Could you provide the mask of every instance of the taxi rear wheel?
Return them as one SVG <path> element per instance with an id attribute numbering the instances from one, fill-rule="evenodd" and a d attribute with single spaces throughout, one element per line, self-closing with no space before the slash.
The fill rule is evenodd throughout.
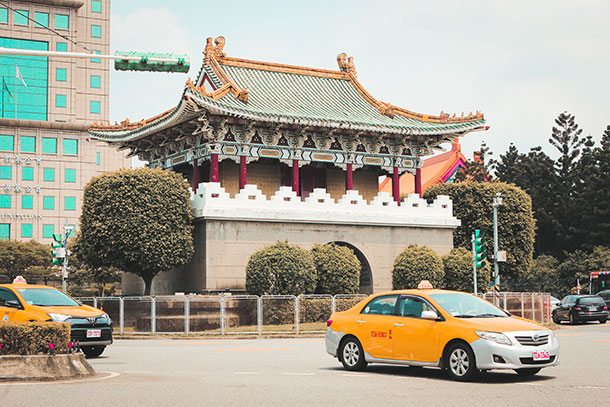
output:
<path id="1" fill-rule="evenodd" d="M 81 348 L 83 352 L 87 358 L 96 358 L 100 356 L 103 352 L 104 351 L 106 346 L 82 346 Z"/>
<path id="2" fill-rule="evenodd" d="M 354 337 L 350 337 L 345 340 L 342 343 L 340 351 L 342 364 L 346 370 L 354 371 L 358 371 L 366 369 L 367 363 L 364 357 L 364 353 L 361 345 L 359 341 Z"/>
<path id="3" fill-rule="evenodd" d="M 477 375 L 478 371 L 476 367 L 476 363 L 473 351 L 471 349 L 468 345 L 461 343 L 455 343 L 447 350 L 445 365 L 447 372 L 452 379 L 459 381 L 468 381 L 472 379 Z"/>

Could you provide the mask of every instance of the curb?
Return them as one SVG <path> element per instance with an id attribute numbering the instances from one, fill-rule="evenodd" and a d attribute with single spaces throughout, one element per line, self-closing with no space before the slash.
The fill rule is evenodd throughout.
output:
<path id="1" fill-rule="evenodd" d="M 151 340 L 155 339 L 176 340 L 245 340 L 268 339 L 295 339 L 324 338 L 326 334 L 261 334 L 263 335 L 251 334 L 207 335 L 185 334 L 158 334 L 122 335 L 113 334 L 113 340 Z"/>
<path id="2" fill-rule="evenodd" d="M 32 355 L 26 356 L 12 355 L 0 356 L 0 382 L 9 381 L 48 381 L 69 379 L 87 377 L 96 375 L 95 371 L 87 361 L 82 353 L 77 354 L 45 355 Z"/>

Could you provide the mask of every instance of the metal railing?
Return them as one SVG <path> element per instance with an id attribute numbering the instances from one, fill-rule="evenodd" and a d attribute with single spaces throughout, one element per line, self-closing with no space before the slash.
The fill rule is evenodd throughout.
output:
<path id="1" fill-rule="evenodd" d="M 323 333 L 326 329 L 326 322 L 332 313 L 349 309 L 368 296 L 363 294 L 339 294 L 337 295 L 264 296 L 244 295 L 191 295 L 124 297 L 83 297 L 77 299 L 82 303 L 102 309 L 114 320 L 113 329 L 116 334 L 150 334 L 191 333 L 217 335 L 241 335 Z M 541 293 L 488 293 L 481 296 L 513 314 L 542 323 L 548 323 L 551 319 L 550 295 Z"/>

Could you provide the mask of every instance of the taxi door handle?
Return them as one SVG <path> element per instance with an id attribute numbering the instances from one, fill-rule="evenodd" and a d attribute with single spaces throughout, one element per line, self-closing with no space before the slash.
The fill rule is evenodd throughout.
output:
<path id="1" fill-rule="evenodd" d="M 358 320 L 355 322 L 362 324 L 362 323 L 366 323 L 366 321 L 362 320 Z"/>
<path id="2" fill-rule="evenodd" d="M 394 326 L 399 327 L 403 327 L 404 325 L 400 323 L 394 323 Z"/>

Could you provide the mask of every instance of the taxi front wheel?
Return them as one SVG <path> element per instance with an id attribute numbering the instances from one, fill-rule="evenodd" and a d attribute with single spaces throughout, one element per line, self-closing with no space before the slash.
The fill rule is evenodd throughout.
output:
<path id="1" fill-rule="evenodd" d="M 468 381 L 472 379 L 477 375 L 478 371 L 476 367 L 476 363 L 473 351 L 471 349 L 468 345 L 459 342 L 452 345 L 448 350 L 446 354 L 445 366 L 448 374 L 453 379 L 459 381 Z"/>
<path id="2" fill-rule="evenodd" d="M 104 351 L 106 346 L 82 346 L 81 348 L 83 352 L 87 358 L 96 358 L 100 356 L 103 352 Z"/>
<path id="3" fill-rule="evenodd" d="M 367 365 L 362 347 L 359 341 L 354 337 L 350 337 L 342 342 L 340 351 L 342 363 L 345 369 L 352 371 L 360 371 L 365 369 Z"/>

